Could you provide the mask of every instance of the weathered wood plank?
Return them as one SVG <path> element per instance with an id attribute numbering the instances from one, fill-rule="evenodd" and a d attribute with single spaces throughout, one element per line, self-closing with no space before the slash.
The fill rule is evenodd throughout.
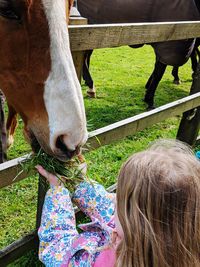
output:
<path id="1" fill-rule="evenodd" d="M 191 38 L 196 37 L 200 37 L 200 21 L 196 22 L 173 22 L 151 23 L 142 23 L 120 24 L 113 24 L 77 26 L 69 26 L 69 29 L 71 48 L 72 51 L 79 51 L 100 48 L 112 47 L 116 47 L 126 45 L 142 44 L 147 43 L 151 43 L 163 41 L 178 40 Z"/>
<path id="2" fill-rule="evenodd" d="M 90 143 L 90 150 L 100 146 L 112 143 L 114 141 L 122 139 L 129 135 L 131 135 L 148 127 L 154 124 L 162 121 L 170 117 L 182 114 L 184 112 L 200 106 L 200 92 L 195 94 L 162 106 L 155 109 L 118 122 L 91 132 L 89 138 L 88 142 Z M 0 164 L 0 188 L 6 187 L 27 177 L 27 173 L 21 173 L 13 182 L 13 177 L 15 177 L 21 170 L 20 162 L 26 157 L 20 157 L 22 158 L 15 159 L 2 164 Z"/>
<path id="3" fill-rule="evenodd" d="M 84 59 L 84 55 L 85 51 L 75 51 L 71 53 L 73 54 L 72 55 L 74 64 L 79 81 L 81 82 L 82 74 L 83 63 Z M 80 16 L 80 14 L 75 12 L 78 12 L 76 8 L 73 8 L 71 12 L 75 15 L 71 17 L 70 18 L 70 22 L 69 20 L 70 25 L 87 25 L 87 19 L 84 18 Z"/>
<path id="4" fill-rule="evenodd" d="M 84 59 L 84 51 L 74 51 L 73 53 L 72 51 L 72 56 L 73 60 L 77 75 L 79 82 L 81 83 L 82 76 L 82 72 Z"/>
<path id="5" fill-rule="evenodd" d="M 0 266 L 2 267 L 6 266 L 10 263 L 14 261 L 22 256 L 27 252 L 38 247 L 38 240 L 37 235 L 35 230 L 34 232 L 33 232 L 14 242 L 5 248 L 0 251 Z"/>
<path id="6" fill-rule="evenodd" d="M 26 155 L 21 157 L 20 157 L 6 162 L 1 164 L 0 165 L 0 188 L 10 185 L 23 179 L 27 177 L 28 174 L 26 172 L 22 172 L 22 170 L 21 163 L 31 155 Z"/>
<path id="7" fill-rule="evenodd" d="M 38 184 L 38 189 L 37 202 L 37 206 L 36 223 L 36 229 L 38 229 L 40 225 L 41 220 L 42 210 L 43 205 L 46 193 L 49 187 L 47 181 L 46 183 L 46 179 L 43 176 L 39 175 Z"/>
<path id="8" fill-rule="evenodd" d="M 87 25 L 87 19 L 82 17 L 76 16 L 72 17 L 71 17 L 69 22 L 70 24 L 68 25 Z"/>

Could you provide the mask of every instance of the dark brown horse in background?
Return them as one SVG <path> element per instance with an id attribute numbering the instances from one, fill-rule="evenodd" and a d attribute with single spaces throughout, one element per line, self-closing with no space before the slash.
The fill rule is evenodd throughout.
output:
<path id="1" fill-rule="evenodd" d="M 89 24 L 119 23 L 150 22 L 191 21 L 200 20 L 200 0 L 150 0 L 146 1 L 142 0 L 138 1 L 122 0 L 95 0 L 97 1 L 89 0 L 77 0 L 77 8 L 82 16 L 88 18 Z M 144 99 L 150 109 L 154 107 L 154 97 L 156 89 L 165 71 L 167 65 L 178 67 L 186 63 L 194 48 L 195 40 L 190 39 L 186 40 L 165 42 L 150 44 L 154 49 L 156 56 L 155 68 L 146 85 L 146 93 Z M 87 84 L 89 87 L 88 93 L 94 94 L 94 86 L 88 69 L 92 52 L 93 51 L 87 51 L 85 55 L 85 64 L 83 69 L 84 79 L 88 78 L 89 83 Z"/>
<path id="2" fill-rule="evenodd" d="M 192 72 L 193 70 L 192 77 L 197 68 L 198 63 L 200 60 L 200 53 L 199 49 L 200 43 L 200 38 L 197 38 L 195 42 L 195 45 L 193 50 L 190 56 L 191 62 Z M 172 71 L 172 75 L 174 78 L 174 84 L 180 84 L 180 79 L 178 73 L 179 67 L 173 67 Z"/>

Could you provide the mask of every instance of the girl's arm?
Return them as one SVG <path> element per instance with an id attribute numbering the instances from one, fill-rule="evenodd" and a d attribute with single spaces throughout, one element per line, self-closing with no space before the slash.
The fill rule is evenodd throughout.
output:
<path id="1" fill-rule="evenodd" d="M 37 168 L 40 174 L 47 178 L 51 185 L 51 189 L 47 192 L 43 208 L 41 223 L 38 234 L 39 234 L 40 244 L 39 256 L 42 262 L 47 266 L 80 266 L 80 262 L 83 259 L 85 266 L 91 266 L 93 261 L 96 249 L 99 245 L 101 238 L 98 233 L 86 232 L 82 234 L 78 235 L 75 226 L 75 216 L 68 190 L 62 186 L 55 176 L 47 172 L 39 165 Z M 83 182 L 78 187 L 74 195 L 74 200 L 82 210 L 90 216 L 93 222 L 97 222 L 101 227 L 105 223 L 109 222 L 109 229 L 110 227 L 110 220 L 114 210 L 114 194 L 107 193 L 103 186 L 96 183 Z"/>
<path id="2" fill-rule="evenodd" d="M 95 260 L 95 253 L 100 240 L 101 239 L 97 233 L 85 232 L 81 234 L 77 233 L 75 225 L 75 216 L 74 211 L 68 190 L 64 187 L 56 177 L 56 176 L 48 172 L 40 166 L 36 167 L 40 174 L 48 180 L 51 186 L 46 195 L 44 203 L 41 221 L 41 225 L 38 232 L 39 238 L 40 239 L 39 256 L 40 260 L 48 267 L 62 266 L 79 267 L 84 265 L 84 267 L 91 267 Z"/>
<path id="3" fill-rule="evenodd" d="M 72 201 L 88 216 L 90 217 L 92 221 L 100 224 L 101 225 L 110 222 L 113 216 L 115 207 L 115 194 L 108 193 L 103 186 L 94 181 L 90 182 L 84 181 L 79 185 L 72 197 Z"/>
<path id="4" fill-rule="evenodd" d="M 42 213 L 41 224 L 38 233 L 40 242 L 39 253 L 39 257 L 42 262 L 47 266 L 59 266 L 63 261 L 67 261 L 66 256 L 70 250 L 73 242 L 78 235 L 75 225 L 75 216 L 74 211 L 69 194 L 69 191 L 65 188 L 61 186 L 51 186 L 46 195 Z"/>

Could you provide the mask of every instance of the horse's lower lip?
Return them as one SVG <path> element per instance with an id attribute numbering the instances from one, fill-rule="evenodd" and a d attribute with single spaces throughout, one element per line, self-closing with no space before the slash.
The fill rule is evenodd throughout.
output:
<path id="1" fill-rule="evenodd" d="M 69 160 L 70 159 L 65 156 L 56 156 L 55 154 L 55 156 L 59 161 L 64 162 L 65 162 Z"/>
<path id="2" fill-rule="evenodd" d="M 75 152 L 69 153 L 71 152 L 67 153 L 63 153 L 60 151 L 56 151 L 58 152 L 54 152 L 53 156 L 55 157 L 59 160 L 63 162 L 65 162 L 69 160 L 74 156 L 77 154 Z"/>

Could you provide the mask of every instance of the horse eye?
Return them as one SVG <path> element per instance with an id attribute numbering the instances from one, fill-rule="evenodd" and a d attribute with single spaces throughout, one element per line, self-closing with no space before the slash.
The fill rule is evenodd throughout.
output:
<path id="1" fill-rule="evenodd" d="M 12 1 L 8 0 L 0 0 L 0 16 L 1 16 L 7 19 L 14 20 L 18 20 L 22 19 L 20 17 L 17 13 L 15 9 L 12 4 Z"/>

